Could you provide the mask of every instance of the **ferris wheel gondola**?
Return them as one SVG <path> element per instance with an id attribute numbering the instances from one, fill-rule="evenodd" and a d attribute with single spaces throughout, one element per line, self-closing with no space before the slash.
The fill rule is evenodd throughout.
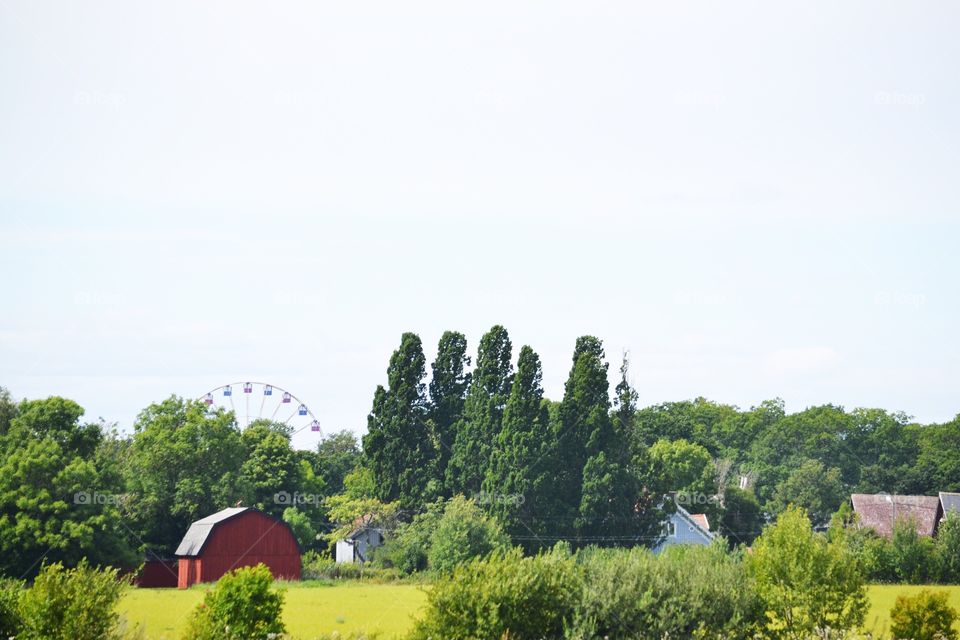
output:
<path id="1" fill-rule="evenodd" d="M 200 400 L 206 404 L 210 410 L 224 409 L 233 412 L 239 426 L 244 429 L 254 422 L 264 420 L 283 424 L 290 428 L 291 438 L 302 432 L 322 433 L 320 423 L 305 402 L 290 392 L 274 384 L 252 381 L 245 381 L 221 385 L 200 396 Z M 234 387 L 241 389 L 242 393 L 235 404 L 233 391 Z"/>

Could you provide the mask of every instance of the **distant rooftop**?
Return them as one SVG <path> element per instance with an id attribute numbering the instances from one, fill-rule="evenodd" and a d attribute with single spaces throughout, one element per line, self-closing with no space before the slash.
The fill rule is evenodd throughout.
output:
<path id="1" fill-rule="evenodd" d="M 941 502 L 938 496 L 917 496 L 882 494 L 852 494 L 851 499 L 854 511 L 858 514 L 861 526 L 874 529 L 878 534 L 887 537 L 892 536 L 894 523 L 899 520 L 914 521 L 918 535 L 931 537 L 935 534 L 941 511 Z"/>

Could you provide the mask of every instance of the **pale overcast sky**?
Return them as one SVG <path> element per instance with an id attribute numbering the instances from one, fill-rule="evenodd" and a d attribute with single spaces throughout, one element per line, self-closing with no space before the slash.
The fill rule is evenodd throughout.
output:
<path id="1" fill-rule="evenodd" d="M 128 428 L 139 409 L 172 393 L 194 397 L 224 382 L 260 378 L 290 389 L 308 402 L 326 430 L 363 429 L 372 394 L 403 331 L 419 332 L 431 357 L 443 329 L 464 331 L 473 349 L 492 323 L 507 325 L 516 348 L 528 343 L 543 356 L 547 394 L 559 400 L 576 336 L 590 332 L 604 339 L 613 372 L 624 348 L 632 353 L 634 381 L 644 404 L 702 396 L 747 407 L 780 395 L 791 412 L 824 402 L 902 410 L 924 421 L 947 421 L 960 411 L 960 347 L 956 338 L 960 288 L 960 72 L 960 4 L 953 2 L 617 2 L 347 3 L 47 2 L 2 0 L 0 8 L 0 255 L 5 290 L 0 301 L 0 383 L 18 397 L 69 396 L 98 416 Z"/>

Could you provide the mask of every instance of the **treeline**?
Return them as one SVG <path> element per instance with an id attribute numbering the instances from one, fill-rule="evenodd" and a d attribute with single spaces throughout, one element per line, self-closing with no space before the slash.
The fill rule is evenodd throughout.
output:
<path id="1" fill-rule="evenodd" d="M 611 403 L 607 364 L 601 341 L 589 335 L 577 339 L 571 369 L 561 403 L 544 399 L 541 360 L 529 345 L 521 347 L 514 370 L 512 344 L 505 327 L 495 326 L 480 339 L 474 370 L 470 371 L 465 335 L 448 331 L 441 336 L 429 386 L 426 382 L 426 360 L 419 336 L 406 332 L 389 362 L 386 387 L 377 387 L 363 442 L 364 456 L 374 475 L 376 497 L 385 502 L 398 501 L 402 509 L 417 512 L 439 498 L 461 494 L 475 498 L 501 520 L 510 534 L 530 546 L 549 545 L 561 538 L 584 542 L 629 544 L 656 539 L 661 520 L 658 500 L 634 473 L 630 442 L 631 428 L 636 412 L 636 395 L 627 383 L 625 362 L 615 398 Z"/>
<path id="2" fill-rule="evenodd" d="M 562 399 L 544 397 L 542 363 L 529 345 L 515 351 L 506 328 L 494 326 L 472 352 L 463 333 L 444 332 L 429 371 L 420 338 L 407 332 L 389 361 L 386 385 L 376 387 L 362 450 L 351 432 L 333 433 L 311 451 L 294 450 L 285 426 L 263 421 L 241 430 L 232 414 L 174 396 L 143 409 L 128 433 L 83 418 L 83 408 L 71 400 L 57 397 L 16 402 L 0 387 L 0 572 L 17 577 L 35 575 L 42 563 L 60 561 L 74 567 L 85 556 L 91 563 L 135 567 L 147 552 L 170 556 L 192 521 L 237 503 L 256 507 L 289 521 L 304 547 L 325 553 L 329 540 L 318 534 L 345 535 L 361 514 L 379 514 L 413 553 L 417 544 L 416 516 L 425 521 L 458 494 L 471 499 L 502 526 L 513 542 L 531 551 L 565 540 L 576 546 L 652 546 L 661 537 L 663 517 L 675 503 L 702 514 L 733 544 L 751 543 L 763 527 L 791 504 L 804 507 L 816 527 L 823 528 L 852 492 L 922 494 L 960 490 L 960 418 L 944 424 L 919 425 L 902 413 L 824 405 L 788 415 L 781 400 L 770 400 L 745 410 L 700 398 L 639 408 L 625 357 L 613 379 L 601 340 L 589 335 L 576 339 Z M 873 577 L 897 576 L 879 550 Z M 425 566 L 419 555 L 410 565 Z"/>
<path id="3" fill-rule="evenodd" d="M 60 561 L 70 567 L 87 557 L 92 564 L 136 568 L 146 553 L 170 557 L 192 521 L 233 505 L 255 506 L 290 523 L 305 549 L 326 547 L 315 536 L 328 526 L 323 500 L 342 491 L 344 477 L 362 461 L 358 443 L 352 433 L 334 433 L 311 452 L 292 448 L 289 428 L 279 423 L 255 422 L 242 431 L 231 413 L 210 410 L 201 403 L 173 397 L 145 408 L 135 422 L 132 434 L 121 434 L 104 424 L 83 421 L 83 409 L 77 403 L 60 397 L 16 402 L 0 387 L 0 574 L 16 577 L 36 576 L 42 565 Z"/>
<path id="4" fill-rule="evenodd" d="M 782 399 L 772 399 L 746 410 L 701 399 L 637 408 L 637 391 L 630 386 L 626 356 L 611 394 L 607 357 L 600 340 L 589 335 L 577 339 L 562 400 L 544 398 L 541 361 L 530 346 L 522 346 L 513 367 L 513 346 L 505 327 L 495 326 L 480 339 L 473 369 L 465 335 L 450 330 L 441 336 L 428 383 L 421 338 L 407 332 L 389 361 L 386 386 L 377 386 L 364 440 L 364 457 L 374 475 L 376 496 L 383 501 L 398 501 L 403 508 L 417 513 L 438 498 L 462 494 L 475 497 L 502 520 L 511 536 L 528 547 L 550 545 L 558 540 L 613 545 L 655 541 L 668 494 L 692 512 L 704 512 L 731 541 L 749 543 L 767 523 L 792 504 L 805 508 L 816 526 L 824 527 L 852 492 L 923 494 L 960 490 L 960 416 L 947 424 L 921 425 L 905 414 L 878 409 L 822 405 L 787 415 Z"/>

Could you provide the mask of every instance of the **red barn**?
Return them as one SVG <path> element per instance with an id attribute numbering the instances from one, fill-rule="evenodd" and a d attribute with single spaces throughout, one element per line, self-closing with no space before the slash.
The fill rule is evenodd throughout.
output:
<path id="1" fill-rule="evenodd" d="M 232 569 L 261 563 L 269 567 L 274 577 L 291 580 L 299 580 L 301 575 L 300 548 L 289 525 L 256 509 L 247 507 L 237 507 L 223 510 L 193 523 L 181 542 L 175 554 L 179 559 L 178 574 L 178 587 L 182 589 L 199 582 L 213 582 Z"/>

